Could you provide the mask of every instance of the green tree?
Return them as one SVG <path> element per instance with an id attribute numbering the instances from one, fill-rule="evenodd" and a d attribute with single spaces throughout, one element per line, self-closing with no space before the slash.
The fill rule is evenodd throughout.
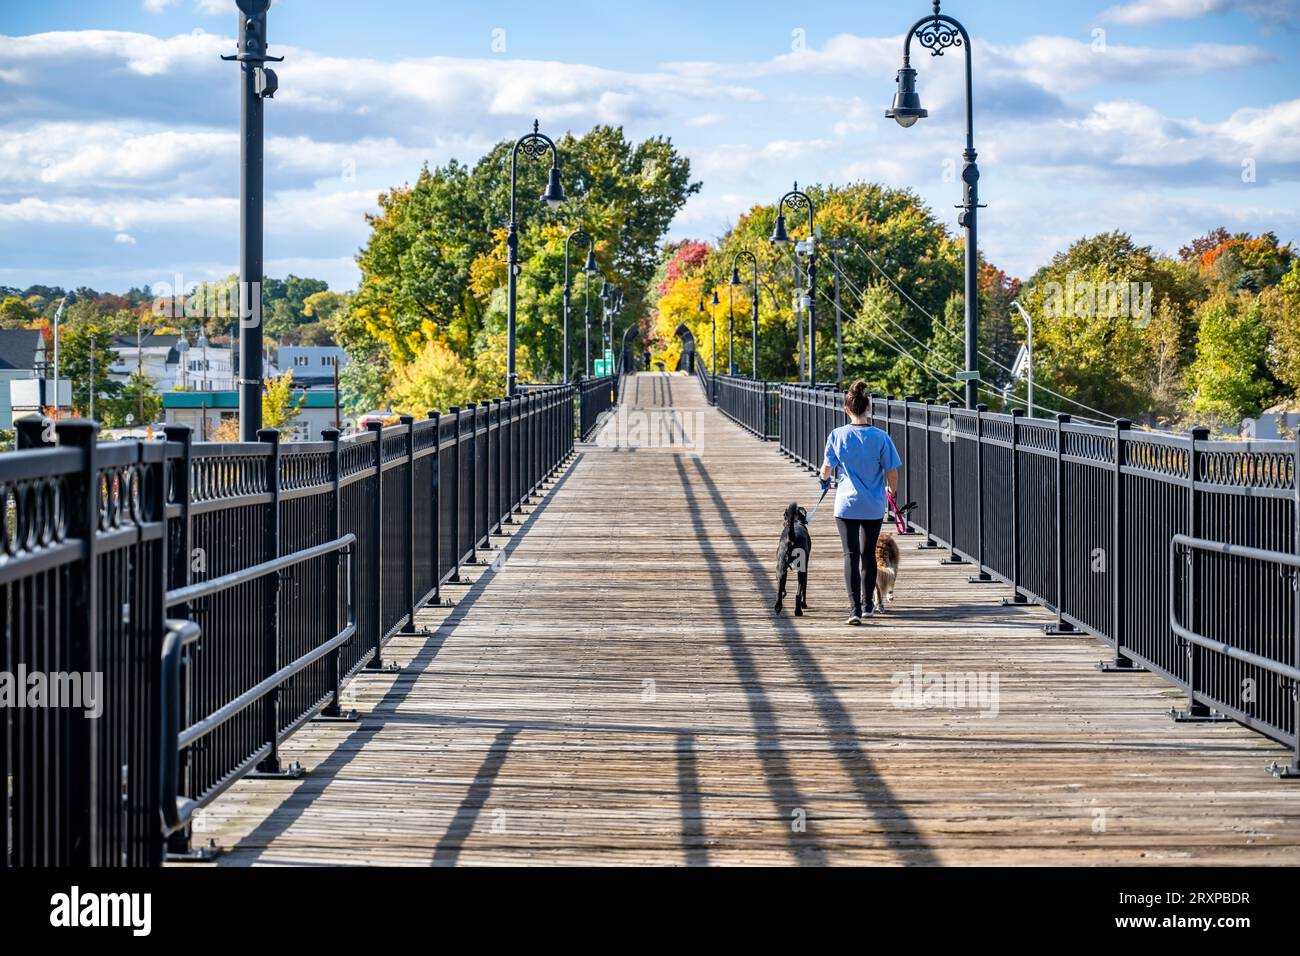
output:
<path id="1" fill-rule="evenodd" d="M 20 297 L 11 295 L 4 298 L 0 303 L 0 328 L 13 329 L 24 329 L 33 327 L 41 318 L 40 313 Z"/>
<path id="2" fill-rule="evenodd" d="M 1269 399 L 1277 394 L 1280 385 L 1268 368 L 1269 328 L 1258 299 L 1248 294 L 1236 296 L 1219 294 L 1204 303 L 1199 311 L 1199 332 L 1196 345 L 1196 357 L 1188 371 L 1188 389 L 1191 394 L 1191 411 L 1205 423 L 1234 430 L 1242 418 L 1258 414 Z"/>

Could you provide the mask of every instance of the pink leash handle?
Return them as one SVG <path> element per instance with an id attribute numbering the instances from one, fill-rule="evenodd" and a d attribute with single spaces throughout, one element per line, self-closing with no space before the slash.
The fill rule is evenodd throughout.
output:
<path id="1" fill-rule="evenodd" d="M 895 526 L 899 534 L 906 534 L 908 526 L 905 518 L 899 511 L 893 491 L 886 488 L 887 499 L 890 508 L 893 513 L 895 522 Z"/>

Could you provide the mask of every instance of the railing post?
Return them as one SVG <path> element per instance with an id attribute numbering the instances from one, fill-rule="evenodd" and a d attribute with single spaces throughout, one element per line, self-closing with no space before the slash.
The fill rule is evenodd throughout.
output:
<path id="1" fill-rule="evenodd" d="M 416 610 L 415 575 L 415 496 L 414 417 L 410 415 L 401 415 L 398 420 L 406 427 L 406 479 L 403 490 L 406 498 L 408 520 L 406 532 L 403 536 L 404 562 L 403 581 L 405 591 L 408 619 L 402 633 L 412 634 L 417 632 L 415 621 Z"/>
<path id="2" fill-rule="evenodd" d="M 508 451 L 506 439 L 506 406 L 501 398 L 495 398 L 492 403 L 497 423 L 495 442 L 496 453 L 495 458 L 495 501 L 493 505 L 494 513 L 492 517 L 492 524 L 497 534 L 504 534 L 503 523 L 507 494 L 505 486 L 505 478 L 508 473 L 506 462 Z"/>
<path id="3" fill-rule="evenodd" d="M 1023 409 L 1013 408 L 1010 413 L 1011 417 L 1010 441 L 1011 481 L 1011 506 L 1012 596 L 1002 602 L 1006 605 L 1024 605 L 1029 603 L 1028 599 L 1020 590 L 1020 583 L 1022 575 L 1022 552 L 1020 539 L 1021 527 L 1020 489 L 1021 481 L 1019 454 L 1019 436 L 1020 420 L 1023 415 Z"/>
<path id="4" fill-rule="evenodd" d="M 167 587 L 182 587 L 191 583 L 192 556 L 191 479 L 192 443 L 192 429 L 185 425 L 168 425 L 163 428 L 166 442 L 182 445 L 181 457 L 172 463 L 172 498 L 179 508 L 176 540 L 168 555 Z M 191 842 L 193 829 L 188 825 L 168 836 L 164 843 L 167 854 L 189 858 L 193 853 Z M 183 794 L 192 794 L 192 763 L 190 750 L 186 748 L 178 754 L 178 783 Z M 192 698 L 186 669 L 186 677 L 181 684 L 180 714 L 188 714 Z M 186 604 L 173 609 L 171 616 L 192 619 L 192 609 Z"/>
<path id="5" fill-rule="evenodd" d="M 1300 430 L 1298 430 L 1293 450 L 1292 480 L 1293 484 L 1293 551 L 1300 557 Z M 1300 776 L 1300 685 L 1292 681 L 1291 687 L 1293 714 L 1292 730 L 1295 737 L 1295 746 L 1290 767 L 1284 775 L 1292 777 Z M 1293 586 L 1293 652 L 1292 665 L 1300 668 L 1300 587 Z M 1293 576 L 1293 585 L 1299 583 Z"/>
<path id="6" fill-rule="evenodd" d="M 947 463 L 948 467 L 947 496 L 948 514 L 949 556 L 940 563 L 954 565 L 967 563 L 956 553 L 956 536 L 955 493 L 956 480 L 955 469 L 955 447 L 957 440 L 956 410 L 958 403 L 950 400 L 947 404 L 948 415 L 944 427 L 945 443 L 947 447 Z"/>
<path id="7" fill-rule="evenodd" d="M 934 526 L 933 520 L 931 443 L 930 435 L 931 429 L 931 413 L 935 405 L 935 399 L 925 399 L 925 422 L 924 439 L 925 473 L 924 477 L 925 487 L 925 540 L 918 545 L 918 549 L 937 549 L 938 545 L 933 535 Z"/>
<path id="8" fill-rule="evenodd" d="M 280 431 L 270 428 L 257 431 L 258 441 L 270 445 L 266 463 L 267 486 L 272 500 L 265 513 L 262 561 L 273 560 L 281 556 L 281 458 Z M 301 769 L 296 765 L 286 768 L 281 763 L 279 749 L 279 725 L 281 686 L 277 686 L 263 701 L 263 720 L 262 735 L 270 750 L 250 777 L 301 777 Z M 269 677 L 280 668 L 279 629 L 279 601 L 281 573 L 265 575 L 264 586 L 264 621 L 263 660 L 264 676 Z"/>
<path id="9" fill-rule="evenodd" d="M 69 491 L 67 538 L 82 541 L 82 553 L 76 565 L 77 578 L 69 591 L 68 671 L 82 673 L 101 673 L 99 654 L 97 531 L 99 526 L 102 493 L 99 486 L 96 452 L 98 425 L 88 420 L 68 419 L 56 424 L 58 444 L 82 451 L 82 467 Z M 78 710 L 70 720 L 67 767 L 70 828 L 67 844 L 68 857 L 66 863 L 73 866 L 96 866 L 100 864 L 98 811 L 100 785 L 113 783 L 99 780 L 98 740 L 95 723 Z"/>
<path id="10" fill-rule="evenodd" d="M 322 429 L 322 440 L 331 444 L 329 456 L 329 478 L 331 486 L 327 519 L 330 537 L 335 541 L 342 536 L 342 513 L 341 490 L 342 467 L 341 454 L 341 431 L 336 428 Z M 342 669 L 341 664 L 342 648 L 337 648 L 327 659 L 327 680 L 332 698 L 322 711 L 319 719 L 330 721 L 356 721 L 356 711 L 343 712 L 341 705 Z M 326 606 L 330 609 L 335 634 L 346 625 L 342 603 L 344 588 L 339 581 L 345 562 L 336 550 L 328 559 L 329 569 L 326 598 Z"/>
<path id="11" fill-rule="evenodd" d="M 459 574 L 461 550 L 460 531 L 461 496 L 463 492 L 461 488 L 462 461 L 460 406 L 452 404 L 447 411 L 453 422 L 452 432 L 453 446 L 455 452 L 452 467 L 454 482 L 451 534 L 452 546 L 452 566 L 448 582 L 459 582 L 460 578 Z M 442 470 L 441 451 L 440 454 L 440 495 L 448 492 L 445 481 L 441 480 Z"/>
<path id="12" fill-rule="evenodd" d="M 912 501 L 911 488 L 911 464 L 910 447 L 912 440 L 912 426 L 910 418 L 910 411 L 911 405 L 919 401 L 919 397 L 915 395 L 905 395 L 903 401 L 903 434 L 904 442 L 903 459 L 904 465 L 902 477 L 903 505 Z M 909 535 L 914 533 L 909 513 L 904 516 L 905 529 L 904 533 Z"/>
<path id="13" fill-rule="evenodd" d="M 54 430 L 51 426 L 55 420 L 42 416 L 33 414 L 14 420 L 13 424 L 15 431 L 15 449 L 20 450 L 43 447 L 53 447 L 55 442 Z"/>
<path id="14" fill-rule="evenodd" d="M 1064 479 L 1064 427 L 1072 420 L 1070 414 L 1058 413 L 1056 417 L 1055 492 L 1055 538 L 1056 566 L 1055 571 L 1057 620 L 1055 624 L 1044 626 L 1044 633 L 1049 635 L 1072 634 L 1077 633 L 1077 629 L 1063 618 L 1065 584 L 1064 575 L 1064 538 L 1066 497 Z"/>
<path id="15" fill-rule="evenodd" d="M 370 584 L 373 595 L 371 620 L 367 623 L 371 632 L 373 656 L 365 668 L 370 671 L 381 671 L 386 669 L 382 658 L 383 644 L 382 560 L 384 535 L 383 490 L 383 426 L 381 422 L 369 421 L 366 428 L 374 435 L 373 478 L 375 486 L 371 497 L 372 533 L 368 548 L 370 555 Z M 366 546 L 360 542 L 358 546 Z"/>
<path id="16" fill-rule="evenodd" d="M 442 455 L 440 445 L 441 427 L 439 410 L 428 411 L 428 418 L 433 422 L 432 429 L 434 448 L 429 492 L 431 497 L 431 523 L 430 531 L 432 543 L 431 555 L 432 573 L 434 588 L 431 603 L 436 606 L 442 604 L 440 588 L 441 584 L 440 500 Z"/>
<path id="17" fill-rule="evenodd" d="M 1113 661 L 1100 661 L 1097 666 L 1102 672 L 1140 672 L 1146 670 L 1123 653 L 1126 641 L 1126 592 L 1125 529 L 1124 514 L 1126 506 L 1123 477 L 1124 443 L 1127 433 L 1131 428 L 1131 421 L 1120 419 L 1115 422 L 1114 433 L 1112 551 L 1107 564 L 1112 580 L 1112 626 L 1111 635 L 1114 641 L 1115 655 Z"/>
<path id="18" fill-rule="evenodd" d="M 1188 443 L 1186 487 L 1187 495 L 1187 536 L 1200 538 L 1200 513 L 1196 489 L 1202 452 L 1198 445 L 1210 438 L 1210 429 L 1199 427 L 1192 429 Z M 1187 658 L 1187 706 L 1182 711 L 1171 707 L 1170 716 L 1178 722 L 1214 722 L 1225 718 L 1217 717 L 1209 707 L 1195 700 L 1194 695 L 1199 681 L 1202 651 L 1198 646 L 1190 642 L 1185 642 Z M 1191 549 L 1188 556 L 1184 594 L 1187 610 L 1186 627 L 1194 633 L 1199 633 L 1201 601 L 1197 590 L 1198 550 Z"/>
<path id="19" fill-rule="evenodd" d="M 460 462 L 459 477 L 469 473 L 470 479 L 465 485 L 462 498 L 463 508 L 458 508 L 458 526 L 461 516 L 468 516 L 466 542 L 470 547 L 457 552 L 463 554 L 467 549 L 470 555 L 466 560 L 466 564 L 478 564 L 475 520 L 476 510 L 477 456 L 478 452 L 477 431 L 477 403 L 470 402 L 465 405 L 461 415 L 462 420 L 468 412 L 469 421 L 468 438 L 461 453 L 468 455 L 464 462 Z M 463 425 L 464 421 L 458 421 L 458 440 Z"/>
<path id="20" fill-rule="evenodd" d="M 975 411 L 976 431 L 975 435 L 976 455 L 976 492 L 977 512 L 976 517 L 977 539 L 977 552 L 976 557 L 977 573 L 969 578 L 970 583 L 991 583 L 995 580 L 986 570 L 985 527 L 986 512 L 984 496 L 984 447 L 983 416 L 989 411 L 986 404 L 977 404 Z"/>

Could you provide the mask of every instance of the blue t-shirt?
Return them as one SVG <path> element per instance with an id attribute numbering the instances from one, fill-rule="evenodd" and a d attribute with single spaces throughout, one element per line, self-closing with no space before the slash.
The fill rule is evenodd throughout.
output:
<path id="1" fill-rule="evenodd" d="M 834 429 L 828 438 L 823 462 L 840 475 L 834 513 L 837 518 L 868 520 L 883 519 L 887 508 L 885 473 L 901 467 L 901 460 L 890 435 L 875 426 L 847 424 Z"/>

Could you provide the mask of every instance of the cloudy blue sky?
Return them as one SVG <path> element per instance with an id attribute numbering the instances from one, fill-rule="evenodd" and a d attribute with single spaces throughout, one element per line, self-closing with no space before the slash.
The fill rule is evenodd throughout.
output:
<path id="1" fill-rule="evenodd" d="M 321 276 L 339 289 L 355 286 L 355 256 L 378 191 L 414 178 L 423 161 L 473 160 L 498 139 L 517 136 L 538 116 L 549 133 L 622 123 L 633 138 L 665 133 L 690 159 L 703 188 L 673 223 L 672 237 L 714 238 L 750 204 L 777 199 L 792 181 L 840 183 L 862 178 L 915 189 L 951 224 L 960 189 L 951 179 L 962 146 L 961 58 L 914 57 L 929 119 L 906 131 L 885 119 L 905 30 L 930 2 L 606 2 L 571 0 L 564 3 L 277 0 L 269 14 L 281 90 L 267 109 L 267 273 Z M 982 172 L 981 244 L 992 262 L 1025 277 L 1073 238 L 1118 227 L 1167 252 L 1218 224 L 1300 240 L 1300 0 L 960 0 L 943 8 L 964 22 L 974 37 L 977 143 Z M 5 0 L 0 6 L 0 284 L 110 288 L 221 276 L 235 271 L 238 251 L 238 68 L 218 58 L 234 48 L 234 0 Z"/>

